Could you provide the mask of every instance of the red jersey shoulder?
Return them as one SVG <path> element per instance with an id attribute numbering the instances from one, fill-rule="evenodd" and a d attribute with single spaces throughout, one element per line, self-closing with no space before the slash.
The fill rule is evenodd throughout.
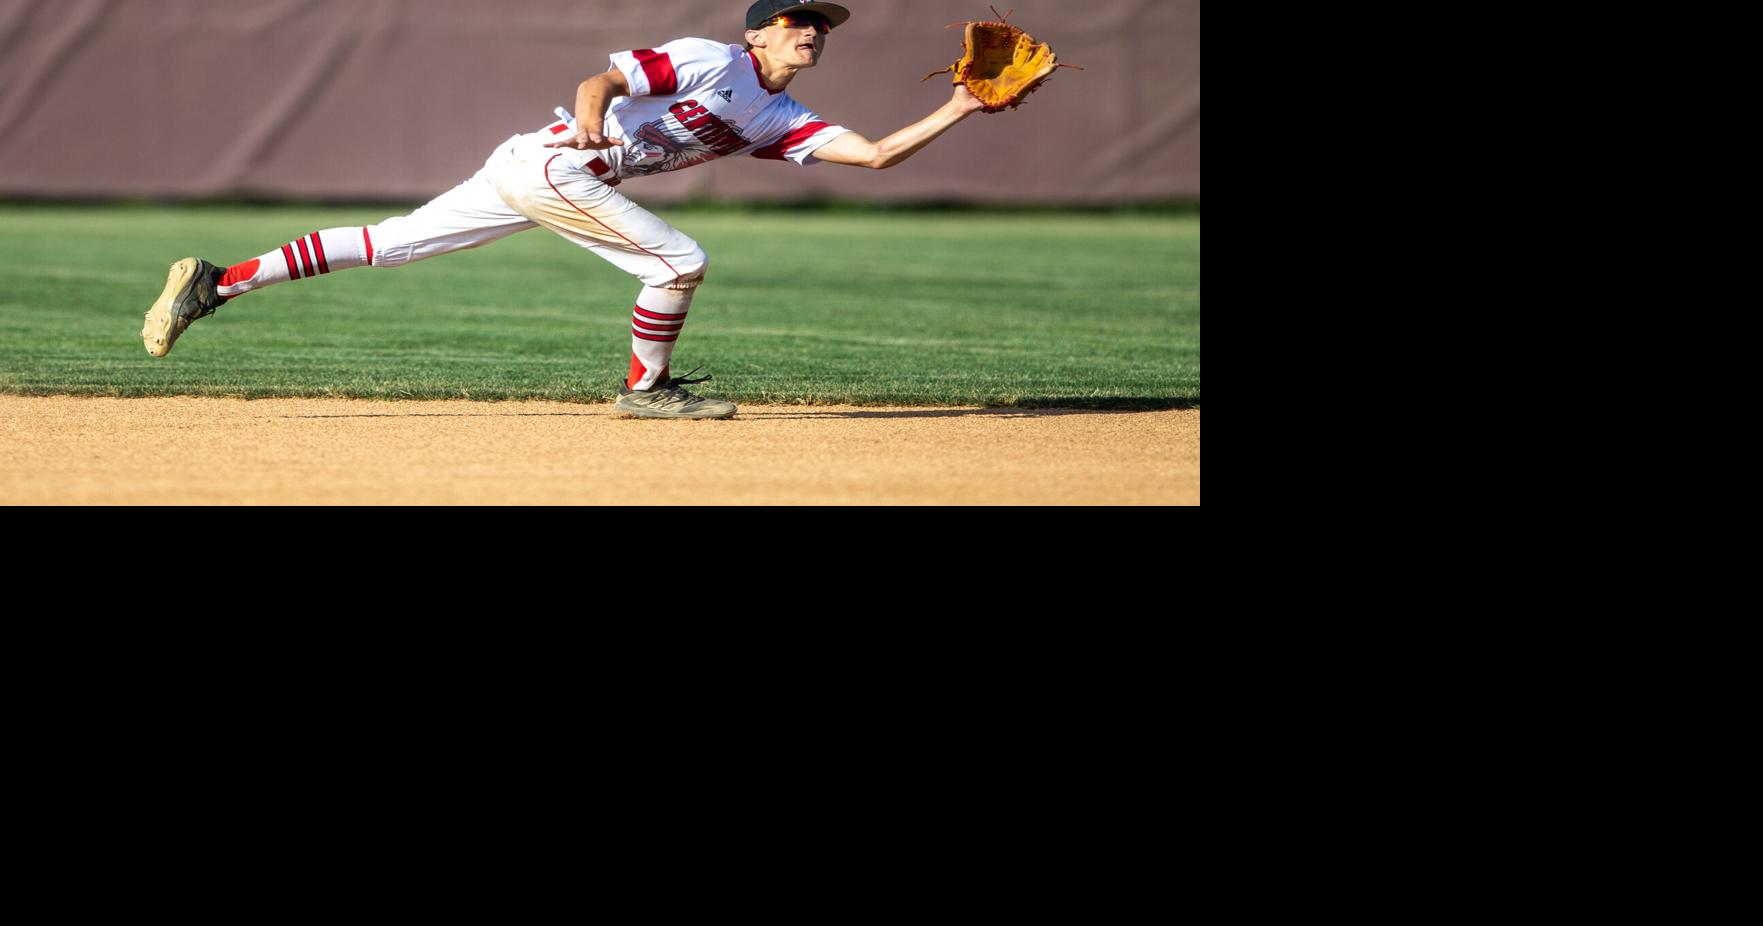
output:
<path id="1" fill-rule="evenodd" d="M 632 97 L 670 95 L 720 77 L 743 53 L 739 47 L 701 38 L 676 39 L 655 48 L 645 48 L 616 53 L 610 56 L 612 67 L 623 73 L 632 87 Z"/>
<path id="2" fill-rule="evenodd" d="M 764 142 L 749 153 L 754 157 L 773 160 L 787 160 L 806 165 L 811 164 L 812 151 L 850 130 L 827 121 L 801 103 L 786 95 L 777 102 L 782 104 L 770 108 L 774 119 L 764 126 L 760 136 Z"/>

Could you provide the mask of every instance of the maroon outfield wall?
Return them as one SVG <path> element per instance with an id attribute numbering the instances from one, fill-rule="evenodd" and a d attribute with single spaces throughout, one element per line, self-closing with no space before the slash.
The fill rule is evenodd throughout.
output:
<path id="1" fill-rule="evenodd" d="M 607 53 L 694 35 L 739 43 L 744 0 L 0 0 L 0 197 L 246 197 L 422 200 L 470 176 L 499 140 L 544 126 L 555 106 L 572 106 L 575 84 L 607 67 Z M 790 199 L 814 194 L 877 201 L 951 199 L 997 202 L 1097 203 L 1200 197 L 1200 0 L 1021 0 L 1010 19 L 1055 44 L 1061 59 L 1087 70 L 1061 70 L 1019 112 L 974 116 L 903 165 L 880 173 L 821 164 L 811 169 L 741 157 L 625 185 L 624 193 L 651 203 L 687 198 Z M 924 116 L 948 98 L 949 78 L 918 79 L 959 57 L 960 33 L 945 23 L 991 16 L 985 3 L 958 0 L 846 0 L 854 19 L 831 35 L 821 65 L 798 76 L 789 93 L 824 117 L 877 139 Z"/>

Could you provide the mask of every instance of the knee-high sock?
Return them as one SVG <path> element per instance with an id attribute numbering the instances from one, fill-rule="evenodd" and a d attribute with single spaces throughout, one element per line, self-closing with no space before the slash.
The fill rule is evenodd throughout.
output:
<path id="1" fill-rule="evenodd" d="M 278 283 L 371 264 L 373 244 L 367 227 L 326 229 L 301 237 L 257 258 L 229 267 L 219 284 L 219 294 L 229 298 Z"/>
<path id="2" fill-rule="evenodd" d="M 630 371 L 626 384 L 631 390 L 645 390 L 653 387 L 657 381 L 667 376 L 671 354 L 682 329 L 695 289 L 670 289 L 644 287 L 633 309 L 632 354 Z"/>

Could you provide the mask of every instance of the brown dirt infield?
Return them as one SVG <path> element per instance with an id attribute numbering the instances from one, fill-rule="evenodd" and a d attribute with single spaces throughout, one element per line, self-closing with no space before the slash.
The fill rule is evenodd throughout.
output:
<path id="1" fill-rule="evenodd" d="M 0 504 L 1200 504 L 1200 411 L 1194 410 L 1131 412 L 1014 409 L 745 406 L 729 421 L 649 421 L 616 416 L 610 406 L 538 402 L 390 402 L 335 399 L 45 398 L 0 395 Z"/>

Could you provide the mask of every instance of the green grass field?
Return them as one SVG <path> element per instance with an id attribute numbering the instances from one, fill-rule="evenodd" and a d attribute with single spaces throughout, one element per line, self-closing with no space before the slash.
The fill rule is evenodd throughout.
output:
<path id="1" fill-rule="evenodd" d="M 1195 407 L 1200 402 L 1200 219 L 1196 214 L 707 208 L 658 211 L 705 246 L 712 260 L 672 366 L 678 376 L 701 364 L 716 378 L 699 390 L 739 402 L 1135 408 Z M 138 336 L 143 313 L 159 293 L 170 262 L 190 254 L 225 263 L 248 259 L 317 228 L 370 224 L 400 210 L 369 208 L 0 205 L 0 393 L 39 394 L 610 400 L 629 363 L 629 311 L 639 285 L 614 267 L 542 230 L 395 270 L 360 269 L 282 285 L 240 298 L 191 328 L 166 359 L 146 356 Z"/>

